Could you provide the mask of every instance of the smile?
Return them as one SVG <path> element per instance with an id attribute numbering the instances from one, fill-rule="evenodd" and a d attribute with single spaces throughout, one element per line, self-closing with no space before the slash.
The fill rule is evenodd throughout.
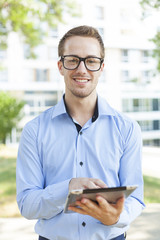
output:
<path id="1" fill-rule="evenodd" d="M 81 83 L 85 83 L 89 81 L 88 79 L 78 79 L 74 78 L 75 81 Z"/>

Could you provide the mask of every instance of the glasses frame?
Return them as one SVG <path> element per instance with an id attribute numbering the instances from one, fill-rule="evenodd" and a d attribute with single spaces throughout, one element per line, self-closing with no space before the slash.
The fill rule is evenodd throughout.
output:
<path id="1" fill-rule="evenodd" d="M 94 72 L 99 71 L 101 67 L 103 62 L 104 62 L 104 59 L 102 58 L 91 56 L 89 56 L 85 58 L 78 57 L 77 55 L 65 55 L 60 57 L 60 61 L 63 63 L 63 67 L 68 70 L 74 70 L 78 68 L 81 62 L 81 61 L 85 63 L 84 64 L 87 70 Z M 101 60 L 100 61 L 100 67 L 96 70 L 91 70 L 86 66 L 86 62 L 84 61 L 89 58 L 93 58 Z M 75 57 L 79 59 L 79 61 L 78 65 L 74 68 L 70 69 L 70 68 L 65 67 L 64 61 L 65 57 Z"/>

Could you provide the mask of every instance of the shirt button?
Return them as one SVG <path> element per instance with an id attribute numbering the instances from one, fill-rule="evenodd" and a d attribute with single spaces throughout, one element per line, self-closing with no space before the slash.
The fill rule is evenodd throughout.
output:
<path id="1" fill-rule="evenodd" d="M 85 227 L 86 225 L 85 221 L 84 223 L 83 221 L 82 226 Z"/>
<path id="2" fill-rule="evenodd" d="M 81 130 L 79 134 L 82 135 L 83 134 Z"/>
<path id="3" fill-rule="evenodd" d="M 83 162 L 82 161 L 79 163 L 81 167 L 83 166 Z"/>

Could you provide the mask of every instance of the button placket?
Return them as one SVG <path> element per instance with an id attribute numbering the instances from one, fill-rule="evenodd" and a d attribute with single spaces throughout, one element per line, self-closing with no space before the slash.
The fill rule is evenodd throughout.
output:
<path id="1" fill-rule="evenodd" d="M 81 167 L 83 166 L 83 162 L 82 161 L 79 163 Z"/>
<path id="2" fill-rule="evenodd" d="M 82 222 L 82 226 L 85 227 L 86 225 L 86 223 L 84 222 Z"/>

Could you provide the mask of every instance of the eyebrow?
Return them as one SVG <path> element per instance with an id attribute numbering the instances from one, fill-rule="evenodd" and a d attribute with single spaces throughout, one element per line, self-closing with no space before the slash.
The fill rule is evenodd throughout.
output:
<path id="1" fill-rule="evenodd" d="M 82 58 L 80 56 L 73 54 L 67 54 L 63 56 L 70 56 L 78 57 Z M 93 57 L 102 58 L 96 55 L 88 55 L 84 58 Z"/>

